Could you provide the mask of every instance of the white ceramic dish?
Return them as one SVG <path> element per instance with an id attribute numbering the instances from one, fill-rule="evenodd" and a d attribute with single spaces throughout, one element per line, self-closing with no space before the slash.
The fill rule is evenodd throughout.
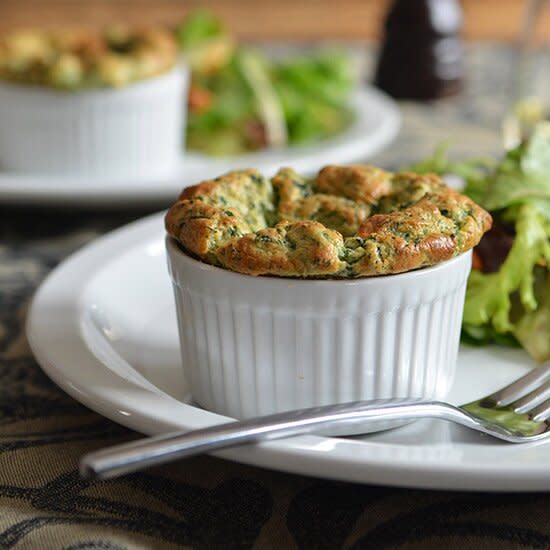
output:
<path id="1" fill-rule="evenodd" d="M 35 297 L 28 317 L 28 334 L 31 347 L 46 373 L 73 397 L 107 417 L 146 434 L 203 427 L 228 420 L 224 417 L 198 408 L 188 401 L 187 386 L 181 374 L 178 338 L 172 291 L 166 265 L 162 216 L 155 215 L 117 231 L 91 244 L 58 267 L 45 282 Z M 508 445 L 444 422 L 422 421 L 392 431 L 359 438 L 347 439 L 307 436 L 229 450 L 216 454 L 221 457 L 275 469 L 328 478 L 410 487 L 468 490 L 513 491 L 550 491 L 548 471 L 550 444 Z M 448 399 L 456 404 L 485 395 L 526 372 L 533 365 L 522 351 L 496 348 L 464 348 L 459 353 L 457 377 Z"/>
<path id="2" fill-rule="evenodd" d="M 263 151 L 230 158 L 214 158 L 194 153 L 188 153 L 171 175 L 160 177 L 140 176 L 129 178 L 109 178 L 57 177 L 40 174 L 33 175 L 12 173 L 0 170 L 0 203 L 98 206 L 105 207 L 135 206 L 142 204 L 155 204 L 168 206 L 177 196 L 184 186 L 234 169 L 254 167 L 267 175 L 274 173 L 280 166 L 289 165 L 301 172 L 308 173 L 327 163 L 344 163 L 367 159 L 389 144 L 397 135 L 400 125 L 400 114 L 396 103 L 384 94 L 370 87 L 366 87 L 357 91 L 352 100 L 352 106 L 356 114 L 355 123 L 347 130 L 334 138 L 308 146 Z"/>
<path id="3" fill-rule="evenodd" d="M 185 374 L 195 401 L 206 409 L 235 418 L 247 418 L 295 409 L 356 400 L 395 397 L 416 397 L 444 399 L 454 378 L 466 284 L 471 264 L 471 251 L 429 268 L 396 275 L 352 280 L 305 280 L 270 277 L 252 277 L 222 269 L 199 261 L 182 252 L 175 240 L 168 238 L 166 242 L 169 268 L 173 283 Z"/>
<path id="4" fill-rule="evenodd" d="M 185 102 L 188 78 L 187 70 L 182 66 L 178 66 L 167 74 L 132 84 L 120 89 L 110 88 L 72 92 L 0 82 L 0 164 L 16 178 L 31 174 L 65 177 L 151 178 L 172 176 L 180 162 L 185 122 Z"/>

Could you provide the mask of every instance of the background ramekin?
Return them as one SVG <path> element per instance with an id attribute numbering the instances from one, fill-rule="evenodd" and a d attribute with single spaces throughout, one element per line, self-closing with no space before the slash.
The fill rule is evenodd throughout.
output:
<path id="1" fill-rule="evenodd" d="M 182 158 L 186 109 L 187 70 L 179 66 L 167 74 L 131 84 L 120 89 L 108 88 L 72 92 L 0 82 L 0 168 L 5 171 L 62 175 L 95 176 L 155 176 L 173 173 Z"/>
<path id="2" fill-rule="evenodd" d="M 471 251 L 433 267 L 396 275 L 352 280 L 307 280 L 249 276 L 232 272 L 203 263 L 183 253 L 175 241 L 167 237 L 168 264 L 174 288 L 184 371 L 194 400 L 204 408 L 236 418 L 244 418 L 298 408 L 363 399 L 401 397 L 444 398 L 454 378 L 466 284 L 471 265 Z"/>

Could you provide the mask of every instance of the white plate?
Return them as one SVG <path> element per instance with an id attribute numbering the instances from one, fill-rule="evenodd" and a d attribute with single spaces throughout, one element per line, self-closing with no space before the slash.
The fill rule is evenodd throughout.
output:
<path id="1" fill-rule="evenodd" d="M 356 118 L 352 126 L 338 136 L 312 145 L 275 150 L 268 150 L 227 158 L 215 158 L 195 153 L 187 153 L 180 168 L 173 176 L 158 180 L 147 178 L 116 179 L 112 180 L 68 177 L 58 177 L 0 172 L 0 203 L 97 205 L 106 206 L 125 206 L 155 203 L 165 205 L 176 198 L 183 187 L 206 178 L 215 177 L 229 170 L 254 167 L 269 176 L 282 166 L 288 165 L 303 173 L 315 172 L 322 165 L 330 163 L 344 163 L 366 159 L 379 151 L 393 140 L 398 133 L 401 117 L 396 103 L 382 92 L 370 87 L 365 87 L 357 91 L 351 102 Z"/>
<path id="2" fill-rule="evenodd" d="M 165 264 L 162 216 L 157 214 L 118 230 L 86 247 L 54 270 L 35 296 L 28 319 L 28 335 L 33 352 L 47 374 L 68 393 L 86 405 L 109 418 L 146 434 L 203 427 L 228 419 L 191 405 L 181 370 L 171 286 Z M 395 430 L 366 437 L 350 439 L 305 436 L 219 452 L 218 456 L 270 468 L 335 479 L 412 487 L 469 490 L 550 490 L 550 445 L 509 445 L 444 422 L 426 420 Z M 458 375 L 449 400 L 458 403 L 479 397 L 499 387 L 525 372 L 532 364 L 522 351 L 499 348 L 463 348 L 460 353 Z"/>

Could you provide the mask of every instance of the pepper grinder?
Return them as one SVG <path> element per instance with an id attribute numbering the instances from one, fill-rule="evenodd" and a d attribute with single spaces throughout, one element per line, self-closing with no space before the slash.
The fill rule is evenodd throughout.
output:
<path id="1" fill-rule="evenodd" d="M 463 53 L 462 41 L 459 35 L 462 23 L 462 10 L 458 0 L 395 0 L 386 18 L 385 27 L 385 35 L 378 62 L 375 80 L 377 86 L 395 98 L 422 100 L 429 100 L 456 94 L 460 91 L 463 69 L 462 61 Z"/>

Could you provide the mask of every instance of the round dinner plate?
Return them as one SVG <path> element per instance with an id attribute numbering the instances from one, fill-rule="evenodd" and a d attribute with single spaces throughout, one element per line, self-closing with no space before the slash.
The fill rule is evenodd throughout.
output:
<path id="1" fill-rule="evenodd" d="M 182 372 L 171 284 L 166 267 L 162 214 L 156 214 L 120 229 L 83 248 L 54 270 L 35 295 L 28 318 L 27 329 L 30 345 L 40 365 L 57 384 L 76 399 L 106 417 L 145 434 L 201 428 L 229 420 L 193 405 Z M 333 479 L 409 487 L 466 490 L 517 491 L 550 490 L 550 444 L 510 445 L 442 421 L 423 420 L 395 430 L 353 438 L 303 436 L 231 449 L 216 453 L 220 457 L 269 468 Z M 461 403 L 483 396 L 526 372 L 533 364 L 522 350 L 462 347 L 459 356 L 458 374 L 449 398 L 450 402 Z"/>
<path id="2" fill-rule="evenodd" d="M 300 172 L 310 173 L 327 163 L 345 163 L 369 158 L 389 144 L 397 135 L 401 121 L 400 113 L 396 103 L 385 94 L 369 86 L 364 86 L 356 91 L 350 103 L 355 115 L 355 121 L 347 130 L 332 138 L 309 145 L 267 150 L 231 157 L 219 158 L 191 152 L 182 157 L 181 165 L 173 175 L 160 179 L 142 178 L 116 179 L 34 175 L 0 172 L 0 203 L 7 203 L 100 206 L 137 206 L 141 204 L 166 204 L 175 199 L 183 187 L 201 180 L 217 176 L 231 170 L 254 167 L 268 175 L 275 173 L 281 166 L 288 165 Z"/>

